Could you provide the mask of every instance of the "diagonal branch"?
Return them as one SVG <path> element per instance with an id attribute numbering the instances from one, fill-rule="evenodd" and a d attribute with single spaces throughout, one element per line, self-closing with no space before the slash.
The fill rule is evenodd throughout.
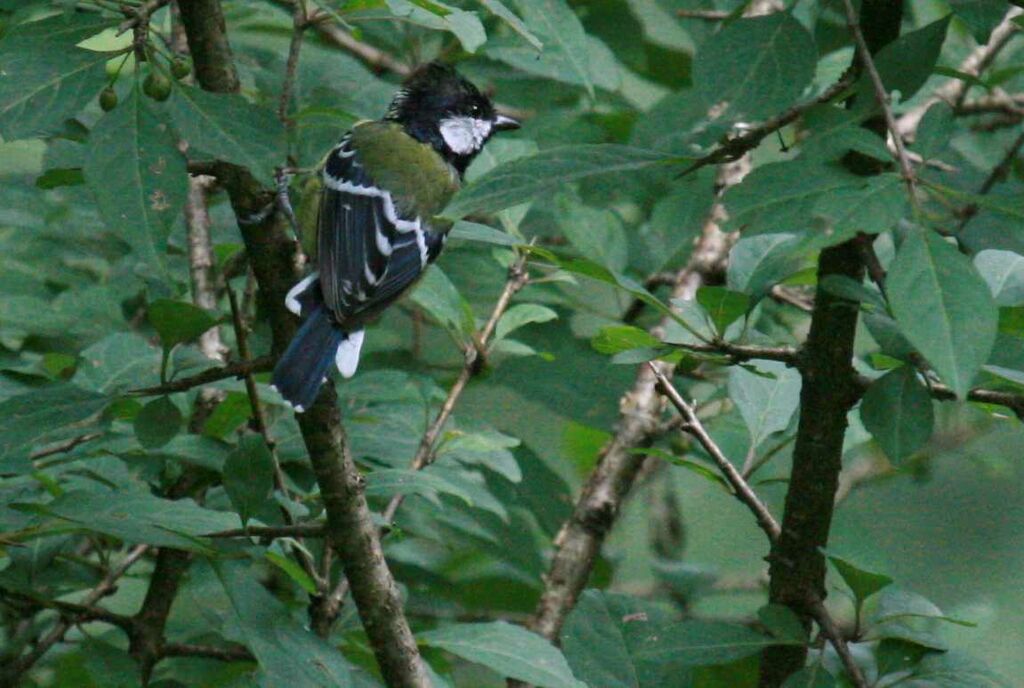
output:
<path id="1" fill-rule="evenodd" d="M 708 433 L 699 418 L 693 405 L 686 402 L 670 381 L 656 366 L 649 364 L 658 381 L 659 388 L 677 410 L 683 420 L 682 431 L 694 437 L 713 459 L 732 488 L 735 497 L 750 509 L 771 544 L 775 544 L 780 537 L 781 528 L 766 506 Z M 855 661 L 841 632 L 818 596 L 812 596 L 809 600 L 809 606 L 823 633 L 836 650 L 855 688 L 868 688 L 868 684 Z"/>
<path id="2" fill-rule="evenodd" d="M 917 202 L 917 177 L 909 158 L 892 109 L 888 93 L 875 64 L 861 28 L 852 0 L 843 0 L 849 30 L 854 40 L 859 61 L 870 79 L 877 104 L 881 108 L 886 127 L 889 132 L 903 179 L 906 185 L 911 202 L 916 206 Z"/>
<path id="3" fill-rule="evenodd" d="M 210 368 L 195 375 L 185 377 L 157 386 L 135 389 L 128 392 L 129 396 L 157 396 L 179 392 L 187 391 L 194 388 L 231 378 L 240 378 L 254 373 L 265 372 L 272 370 L 275 358 L 269 355 L 257 357 L 247 361 L 238 361 L 222 366 Z"/>
<path id="4" fill-rule="evenodd" d="M 650 446 L 660 427 L 661 402 L 655 389 L 656 378 L 649 366 L 639 366 L 633 386 L 623 394 L 619 422 L 615 435 L 602 450 L 596 467 L 584 486 L 570 517 L 564 524 L 554 540 L 555 551 L 544 581 L 544 588 L 529 627 L 554 642 L 558 641 L 562 625 L 588 580 L 596 557 L 617 516 L 622 503 L 634 483 L 645 458 L 632 450 Z M 702 235 L 687 265 L 676 274 L 672 293 L 676 298 L 692 299 L 707 276 L 719 270 L 730 246 L 730 240 L 718 227 L 725 214 L 720 204 L 715 204 L 704 225 Z M 743 160 L 720 167 L 719 180 L 723 188 L 738 182 L 749 167 L 749 163 Z M 671 375 L 675 366 L 664 361 L 656 364 L 665 375 Z M 651 332 L 660 338 L 669 320 L 664 319 Z"/>

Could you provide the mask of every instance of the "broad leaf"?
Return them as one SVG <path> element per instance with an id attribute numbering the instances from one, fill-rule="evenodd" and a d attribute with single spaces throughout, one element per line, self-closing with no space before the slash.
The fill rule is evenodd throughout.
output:
<path id="1" fill-rule="evenodd" d="M 217 324 L 217 320 L 207 311 L 187 302 L 160 299 L 150 304 L 148 310 L 148 318 L 158 333 L 164 349 L 168 350 L 179 344 L 187 343 L 196 340 L 205 332 Z"/>
<path id="2" fill-rule="evenodd" d="M 905 365 L 888 373 L 871 384 L 861 403 L 860 414 L 865 427 L 874 437 L 891 461 L 897 464 L 914 453 L 926 443 L 932 434 L 934 419 L 931 396 L 919 380 L 912 366 Z"/>
<path id="3" fill-rule="evenodd" d="M 487 9 L 504 22 L 514 31 L 530 43 L 536 50 L 540 51 L 544 48 L 543 44 L 529 29 L 523 21 L 516 15 L 500 0 L 481 0 L 481 2 Z"/>
<path id="4" fill-rule="evenodd" d="M 182 424 L 182 415 L 176 404 L 167 396 L 161 396 L 146 403 L 136 416 L 133 424 L 136 436 L 139 442 L 144 448 L 151 449 L 161 448 L 173 439 L 180 429 Z"/>
<path id="5" fill-rule="evenodd" d="M 723 335 L 730 324 L 746 313 L 751 301 L 747 295 L 716 286 L 703 287 L 698 290 L 696 300 L 706 311 L 714 324 L 719 335 Z"/>
<path id="6" fill-rule="evenodd" d="M 756 367 L 766 375 L 756 374 L 738 366 L 730 369 L 728 383 L 729 396 L 736 405 L 747 426 L 753 446 L 758 446 L 766 437 L 787 427 L 798 405 L 801 383 L 799 372 L 779 362 L 760 361 Z"/>
<path id="7" fill-rule="evenodd" d="M 170 225 L 179 217 L 187 192 L 187 172 L 185 160 L 177 148 L 175 139 L 153 109 L 152 101 L 136 86 L 118 107 L 104 115 L 92 130 L 89 141 L 89 154 L 83 171 L 105 222 L 131 245 L 135 256 L 158 276 L 164 273 L 166 246 Z"/>
<path id="8" fill-rule="evenodd" d="M 436 30 L 450 31 L 460 42 L 467 52 L 472 53 L 486 42 L 486 33 L 476 14 L 447 5 L 435 0 L 428 2 L 411 2 L 407 0 L 386 0 L 386 4 L 393 15 L 413 24 Z"/>
<path id="9" fill-rule="evenodd" d="M 94 391 L 109 393 L 156 384 L 159 380 L 160 360 L 160 351 L 152 345 L 142 336 L 131 333 L 115 333 L 82 351 L 80 355 L 81 359 L 74 380 L 75 384 Z"/>
<path id="10" fill-rule="evenodd" d="M 726 100 L 730 116 L 747 120 L 759 120 L 780 112 L 793 104 L 811 82 L 817 59 L 817 50 L 812 37 L 802 25 L 787 12 L 778 12 L 758 17 L 744 18 L 728 24 L 718 33 L 711 36 L 698 52 L 693 65 L 695 89 L 709 107 Z"/>
<path id="11" fill-rule="evenodd" d="M 988 358 L 996 337 L 998 321 L 998 312 L 988 286 L 968 259 L 951 245 L 930 231 L 910 231 L 889 268 L 887 290 L 891 308 L 903 334 L 925 357 L 935 370 L 960 398 L 965 398 L 978 371 Z"/>
<path id="12" fill-rule="evenodd" d="M 176 128 L 190 146 L 217 159 L 247 168 L 252 174 L 265 183 L 271 183 L 275 167 L 285 163 L 284 131 L 280 122 L 270 110 L 251 104 L 239 95 L 209 93 L 198 88 L 180 86 L 175 88 L 172 96 L 167 105 Z"/>
<path id="13" fill-rule="evenodd" d="M 237 447 L 227 456 L 223 468 L 223 483 L 225 491 L 244 524 L 255 515 L 267 504 L 274 486 L 274 472 L 273 457 L 261 435 L 249 433 L 242 436 Z"/>
<path id="14" fill-rule="evenodd" d="M 865 600 L 893 583 L 890 577 L 859 568 L 845 559 L 832 555 L 827 556 L 854 595 L 858 612 L 863 606 Z"/>
<path id="15" fill-rule="evenodd" d="M 614 354 L 624 351 L 641 348 L 660 347 L 663 343 L 645 330 L 632 326 L 622 325 L 605 327 L 591 340 L 591 344 L 594 349 L 604 354 Z"/>
<path id="16" fill-rule="evenodd" d="M 499 320 L 495 329 L 494 339 L 495 343 L 503 339 L 512 332 L 526 325 L 533 323 L 542 323 L 557 319 L 558 315 L 555 311 L 539 304 L 526 303 L 528 304 L 518 304 L 508 309 Z"/>
<path id="17" fill-rule="evenodd" d="M 60 384 L 43 387 L 0 401 L 0 424 L 4 428 L 0 438 L 0 473 L 21 473 L 31 470 L 29 455 L 33 448 L 88 432 L 92 428 L 84 423 L 99 413 L 109 402 L 108 397 L 71 385 Z"/>
<path id="18" fill-rule="evenodd" d="M 444 211 L 444 215 L 453 219 L 479 212 L 494 212 L 528 200 L 541 193 L 547 193 L 565 184 L 592 176 L 633 171 L 680 162 L 680 158 L 655 151 L 611 144 L 594 144 L 560 147 L 542 151 L 534 155 L 501 164 L 462 189 Z"/>
<path id="19" fill-rule="evenodd" d="M 881 49 L 873 58 L 886 92 L 900 91 L 900 102 L 906 102 L 920 89 L 931 75 L 939 57 L 946 35 L 951 15 L 948 15 L 919 29 L 905 33 Z M 859 81 L 854 108 L 860 112 L 872 111 L 878 108 L 873 86 L 866 74 Z"/>
<path id="20" fill-rule="evenodd" d="M 335 688 L 350 688 L 357 685 L 352 679 L 348 665 L 339 651 L 295 619 L 278 599 L 258 583 L 252 572 L 238 562 L 213 560 L 211 564 L 230 603 L 230 613 L 233 622 L 228 626 L 230 637 L 246 645 L 260 664 L 260 686 L 288 686 L 292 688 L 320 688 L 324 686 Z"/>
<path id="21" fill-rule="evenodd" d="M 1016 306 L 1024 304 L 1024 256 L 1010 251 L 990 250 L 979 251 L 974 260 L 975 267 L 988 284 L 997 305 L 1002 306 Z"/>
<path id="22" fill-rule="evenodd" d="M 160 498 L 145 492 L 128 492 L 103 490 L 98 492 L 75 491 L 66 493 L 49 504 L 34 507 L 37 511 L 73 522 L 80 528 L 105 534 L 132 543 L 142 543 L 198 551 L 210 551 L 199 536 L 206 534 L 239 527 L 240 523 L 236 514 L 203 508 L 190 499 L 172 500 Z"/>
<path id="23" fill-rule="evenodd" d="M 60 45 L 56 46 L 33 42 L 33 47 L 29 48 L 16 41 L 7 46 L 8 38 L 0 46 L 0 61 L 3 65 L 0 75 L 0 136 L 7 141 L 51 135 L 61 131 L 65 120 L 75 115 L 100 92 L 106 80 L 105 63 L 112 55 Z"/>
<path id="24" fill-rule="evenodd" d="M 972 35 L 979 44 L 986 43 L 991 32 L 1001 21 L 1007 10 L 1006 4 L 1000 0 L 950 0 L 950 6 L 954 13 L 968 25 Z"/>
<path id="25" fill-rule="evenodd" d="M 541 688 L 586 688 L 584 684 L 574 678 L 565 659 L 560 651 L 543 638 L 521 627 L 499 621 L 495 622 L 451 625 L 419 634 L 418 639 L 420 643 L 445 650 L 472 662 L 484 665 L 501 675 L 531 683 Z"/>

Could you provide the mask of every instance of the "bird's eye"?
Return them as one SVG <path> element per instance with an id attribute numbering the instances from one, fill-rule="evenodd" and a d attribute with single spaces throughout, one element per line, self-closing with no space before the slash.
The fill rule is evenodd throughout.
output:
<path id="1" fill-rule="evenodd" d="M 481 114 L 482 110 L 481 106 L 477 104 L 470 105 L 470 114 L 473 116 L 477 116 Z"/>

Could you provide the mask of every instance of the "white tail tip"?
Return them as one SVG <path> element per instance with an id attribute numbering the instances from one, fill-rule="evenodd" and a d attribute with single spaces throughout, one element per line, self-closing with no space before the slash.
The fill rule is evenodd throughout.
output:
<path id="1" fill-rule="evenodd" d="M 362 345 L 364 337 L 364 330 L 358 330 L 348 334 L 347 338 L 339 345 L 335 359 L 336 365 L 341 375 L 346 378 L 352 377 L 355 373 L 357 369 Z"/>

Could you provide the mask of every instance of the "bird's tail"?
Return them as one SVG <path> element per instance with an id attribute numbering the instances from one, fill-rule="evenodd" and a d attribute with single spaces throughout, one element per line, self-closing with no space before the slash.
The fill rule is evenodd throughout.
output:
<path id="1" fill-rule="evenodd" d="M 298 412 L 302 412 L 312 405 L 327 375 L 332 362 L 336 362 L 341 373 L 349 378 L 355 371 L 363 338 L 363 331 L 345 332 L 333 320 L 323 306 L 316 306 L 308 316 L 277 363 L 272 376 L 272 386 Z"/>

